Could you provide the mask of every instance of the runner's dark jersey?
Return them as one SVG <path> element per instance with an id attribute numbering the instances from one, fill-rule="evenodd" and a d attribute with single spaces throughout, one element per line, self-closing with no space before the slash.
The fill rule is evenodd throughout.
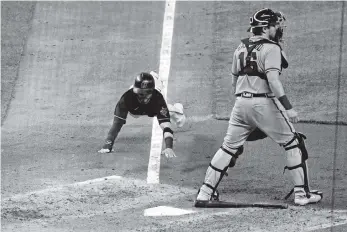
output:
<path id="1" fill-rule="evenodd" d="M 166 122 L 170 122 L 170 117 L 167 105 L 165 100 L 162 94 L 158 90 L 154 89 L 152 97 L 147 104 L 140 104 L 137 98 L 136 94 L 133 93 L 133 88 L 131 88 L 122 95 L 116 106 L 114 113 L 115 116 L 125 121 L 129 112 L 130 114 L 138 116 L 145 115 L 152 117 L 157 116 L 159 124 Z"/>

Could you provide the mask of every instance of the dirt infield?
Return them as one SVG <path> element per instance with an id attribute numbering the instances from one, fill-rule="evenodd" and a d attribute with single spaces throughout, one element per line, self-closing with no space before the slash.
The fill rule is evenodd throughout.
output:
<path id="1" fill-rule="evenodd" d="M 2 2 L 1 5 L 1 67 L 1 118 L 2 123 L 6 117 L 10 102 L 14 95 L 14 90 L 17 78 L 21 59 L 24 54 L 27 39 L 29 34 L 36 3 L 34 2 L 20 2 L 6 3 Z"/>
<path id="2" fill-rule="evenodd" d="M 303 207 L 294 207 L 291 200 L 282 200 L 292 186 L 286 172 L 283 176 L 284 151 L 269 139 L 246 143 L 244 153 L 219 187 L 222 200 L 232 200 L 238 202 L 279 202 L 290 204 L 287 210 L 246 209 L 198 209 L 191 206 L 211 158 L 222 142 L 228 122 L 214 118 L 228 118 L 233 101 L 228 75 L 232 52 L 246 32 L 249 14 L 266 3 L 230 2 L 177 2 L 168 95 L 168 102 L 181 102 L 189 119 L 183 128 L 175 130 L 174 148 L 178 158 L 171 160 L 161 159 L 160 185 L 147 185 L 146 180 L 151 133 L 151 119 L 140 121 L 130 117 L 116 141 L 113 153 L 101 155 L 96 152 L 102 144 L 113 117 L 113 110 L 120 95 L 132 84 L 133 78 L 139 71 L 158 69 L 165 2 L 37 2 L 35 6 L 26 2 L 2 2 L 2 39 L 2 94 L 2 108 L 1 157 L 2 231 L 191 231 L 331 231 L 344 231 L 347 227 L 347 176 L 345 155 L 347 136 L 346 126 L 298 123 L 295 128 L 307 135 L 311 186 L 324 192 L 324 198 L 320 204 Z M 337 71 L 341 8 L 341 2 L 289 3 L 272 2 L 268 5 L 288 14 L 287 49 L 291 67 L 284 73 L 285 87 L 303 119 L 332 122 L 336 119 Z M 342 78 L 340 96 L 340 121 L 346 121 L 347 109 L 346 80 Z M 150 216 L 157 208 L 177 209 L 184 215 Z M 343 46 L 342 76 L 346 74 L 346 45 Z M 325 19 L 316 15 L 325 14 Z"/>

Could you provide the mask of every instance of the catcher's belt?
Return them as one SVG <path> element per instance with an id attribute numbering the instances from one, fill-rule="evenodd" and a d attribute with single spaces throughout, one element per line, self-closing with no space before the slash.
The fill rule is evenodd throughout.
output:
<path id="1" fill-rule="evenodd" d="M 236 97 L 250 98 L 257 97 L 274 98 L 275 96 L 267 94 L 267 93 L 256 94 L 247 92 L 241 92 L 243 93 L 235 94 Z"/>

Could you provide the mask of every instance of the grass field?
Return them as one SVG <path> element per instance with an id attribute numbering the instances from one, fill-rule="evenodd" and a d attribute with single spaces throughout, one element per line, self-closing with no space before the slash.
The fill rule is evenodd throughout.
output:
<path id="1" fill-rule="evenodd" d="M 248 16 L 258 8 L 267 6 L 284 12 L 288 20 L 285 49 L 289 58 L 289 68 L 282 73 L 283 81 L 287 94 L 303 120 L 333 123 L 338 119 L 341 125 L 347 123 L 346 42 L 346 23 L 341 27 L 342 2 L 176 2 L 168 95 L 168 102 L 183 102 L 188 119 L 186 126 L 176 130 L 174 147 L 178 158 L 160 163 L 160 185 L 147 185 L 146 180 L 152 123 L 149 118 L 141 122 L 130 117 L 116 141 L 114 153 L 103 155 L 97 154 L 111 123 L 115 105 L 121 94 L 132 84 L 133 78 L 139 71 L 159 69 L 163 21 L 165 2 L 149 2 L 2 2 L 1 59 L 1 103 L 2 107 L 1 158 L 2 231 L 222 231 L 345 231 L 347 220 L 347 201 L 345 195 L 347 188 L 346 170 L 347 160 L 345 155 L 347 136 L 346 126 L 299 123 L 295 128 L 308 136 L 309 163 L 312 187 L 324 191 L 324 200 L 319 204 L 305 207 L 296 207 L 281 198 L 292 188 L 287 173 L 283 176 L 284 152 L 269 139 L 245 144 L 245 151 L 220 187 L 222 198 L 241 202 L 266 201 L 289 203 L 289 210 L 239 209 L 196 209 L 192 207 L 194 196 L 203 179 L 208 164 L 223 140 L 233 102 L 229 72 L 233 52 L 242 37 L 247 37 Z M 188 210 L 189 214 L 181 216 L 145 217 L 146 210 L 158 206 L 168 206 Z M 343 60 L 339 67 L 339 53 Z M 341 68 L 340 83 L 337 75 Z M 344 46 L 340 50 L 341 38 Z"/>

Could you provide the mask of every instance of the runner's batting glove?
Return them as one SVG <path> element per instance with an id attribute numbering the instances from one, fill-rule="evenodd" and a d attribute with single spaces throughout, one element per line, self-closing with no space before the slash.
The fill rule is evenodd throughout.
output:
<path id="1" fill-rule="evenodd" d="M 109 149 L 105 149 L 103 148 L 99 150 L 98 153 L 109 153 L 112 151 Z"/>
<path id="2" fill-rule="evenodd" d="M 286 111 L 287 115 L 289 118 L 290 122 L 295 123 L 296 123 L 300 120 L 298 118 L 298 114 L 293 108 L 291 109 Z"/>
<path id="3" fill-rule="evenodd" d="M 109 153 L 113 151 L 112 149 L 113 145 L 113 144 L 112 142 L 108 140 L 109 141 L 106 141 L 103 147 L 97 152 L 102 153 Z"/>
<path id="4" fill-rule="evenodd" d="M 176 157 L 175 153 L 174 153 L 173 149 L 169 148 L 165 148 L 167 149 L 163 150 L 161 154 L 166 156 L 167 158 L 171 158 Z"/>

